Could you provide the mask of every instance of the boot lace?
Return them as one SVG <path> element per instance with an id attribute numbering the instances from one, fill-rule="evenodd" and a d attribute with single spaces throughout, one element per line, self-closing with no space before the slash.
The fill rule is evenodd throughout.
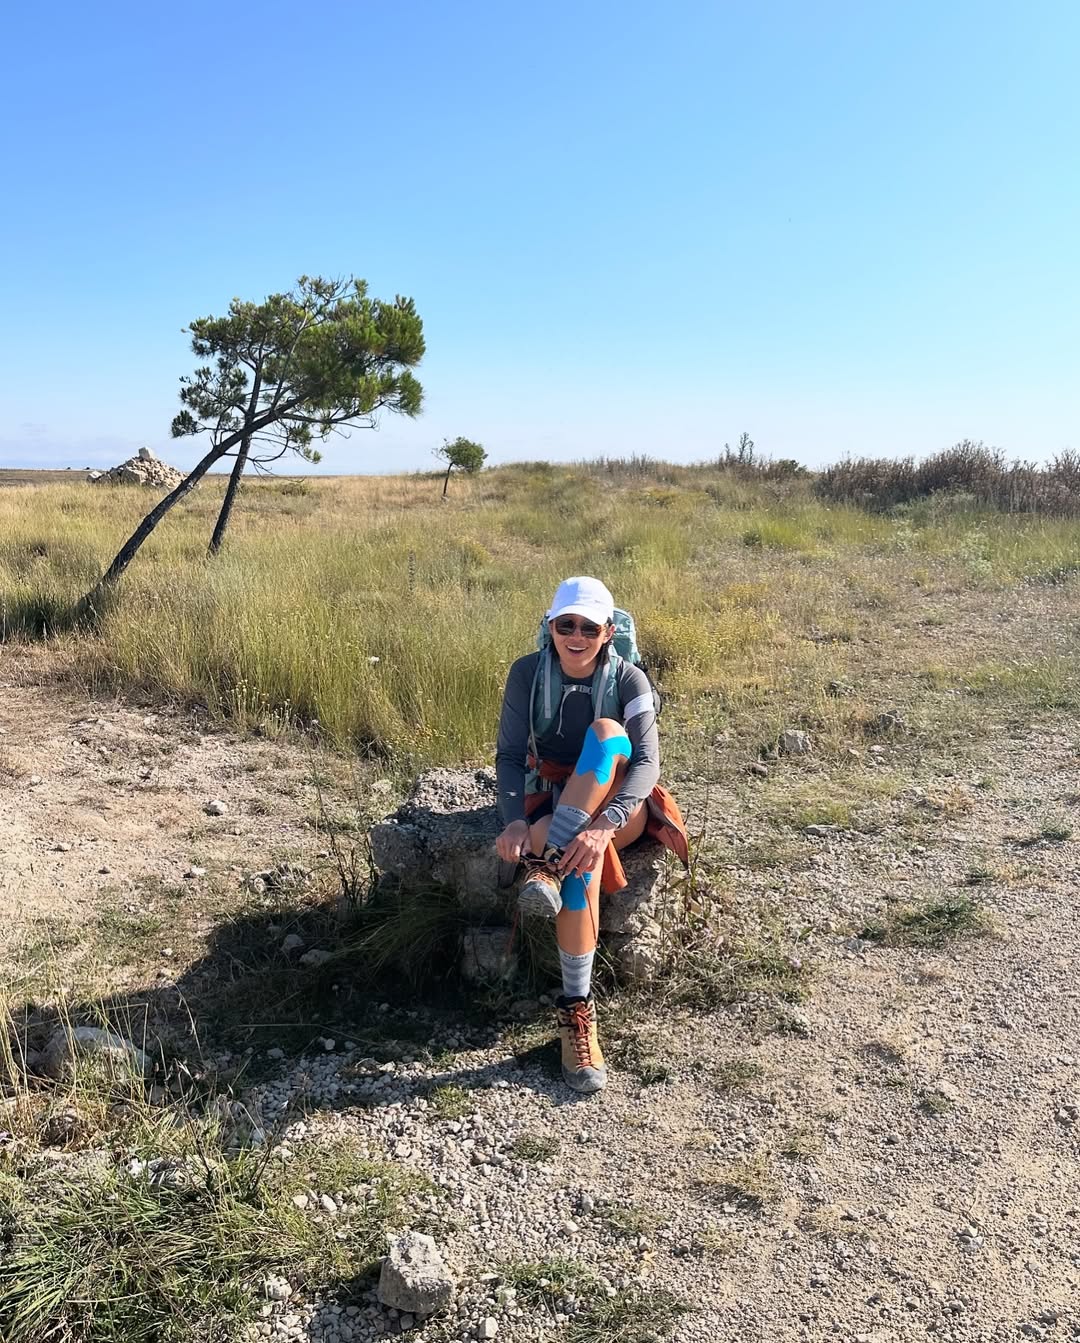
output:
<path id="1" fill-rule="evenodd" d="M 526 880 L 530 880 L 537 876 L 554 877 L 551 865 L 545 858 L 532 855 L 524 855 L 521 859 L 525 874 Z"/>
<path id="2" fill-rule="evenodd" d="M 580 1002 L 572 1005 L 568 1010 L 568 1022 L 571 1033 L 571 1041 L 580 1067 L 587 1068 L 592 1066 L 590 1035 L 592 1021 L 588 1002 Z"/>

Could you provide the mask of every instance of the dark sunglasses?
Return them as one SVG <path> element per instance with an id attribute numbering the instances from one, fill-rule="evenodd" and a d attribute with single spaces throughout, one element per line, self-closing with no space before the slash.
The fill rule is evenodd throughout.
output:
<path id="1" fill-rule="evenodd" d="M 594 640 L 602 635 L 605 627 L 591 622 L 582 620 L 580 623 L 568 617 L 560 617 L 553 622 L 555 631 L 561 636 L 566 637 L 571 636 L 580 631 L 581 636 L 589 640 Z"/>

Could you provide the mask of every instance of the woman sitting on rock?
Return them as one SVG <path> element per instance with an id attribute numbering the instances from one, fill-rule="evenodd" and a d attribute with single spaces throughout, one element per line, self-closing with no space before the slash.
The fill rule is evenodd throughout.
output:
<path id="1" fill-rule="evenodd" d="M 672 799 L 659 785 L 659 751 L 654 694 L 643 668 L 616 650 L 617 615 L 622 645 L 636 657 L 632 621 L 615 607 L 611 592 L 597 578 L 573 577 L 560 584 L 542 627 L 539 650 L 516 660 L 510 668 L 502 707 L 496 755 L 500 815 L 504 828 L 496 841 L 500 859 L 525 865 L 518 905 L 523 913 L 554 919 L 564 985 L 556 1004 L 564 1080 L 582 1093 L 599 1090 L 606 1084 L 606 1069 L 598 1041 L 591 978 L 599 928 L 599 896 L 627 885 L 617 853 L 647 831 L 687 859 L 686 829 Z"/>

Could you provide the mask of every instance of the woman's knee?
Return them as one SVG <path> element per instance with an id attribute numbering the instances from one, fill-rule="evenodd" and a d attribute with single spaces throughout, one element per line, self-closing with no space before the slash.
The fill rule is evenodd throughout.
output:
<path id="1" fill-rule="evenodd" d="M 601 717 L 594 720 L 591 724 L 591 729 L 598 738 L 603 741 L 616 736 L 625 736 L 625 726 L 614 719 Z"/>
<path id="2" fill-rule="evenodd" d="M 575 772 L 582 775 L 593 773 L 600 784 L 611 783 L 614 772 L 630 758 L 632 748 L 623 726 L 610 719 L 598 719 L 592 723 L 586 733 L 585 739 Z"/>
<path id="3" fill-rule="evenodd" d="M 631 813 L 625 825 L 620 828 L 611 839 L 617 850 L 624 848 L 638 839 L 645 831 L 647 820 L 647 810 L 645 802 L 639 804 Z"/>

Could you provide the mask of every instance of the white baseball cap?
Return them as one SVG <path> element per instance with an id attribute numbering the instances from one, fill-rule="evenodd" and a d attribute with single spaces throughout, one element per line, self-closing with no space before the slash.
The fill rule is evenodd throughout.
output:
<path id="1" fill-rule="evenodd" d="M 603 626 L 614 619 L 614 599 L 606 586 L 595 578 L 580 576 L 566 579 L 559 585 L 545 618 L 550 621 L 566 614 L 578 614 Z"/>

